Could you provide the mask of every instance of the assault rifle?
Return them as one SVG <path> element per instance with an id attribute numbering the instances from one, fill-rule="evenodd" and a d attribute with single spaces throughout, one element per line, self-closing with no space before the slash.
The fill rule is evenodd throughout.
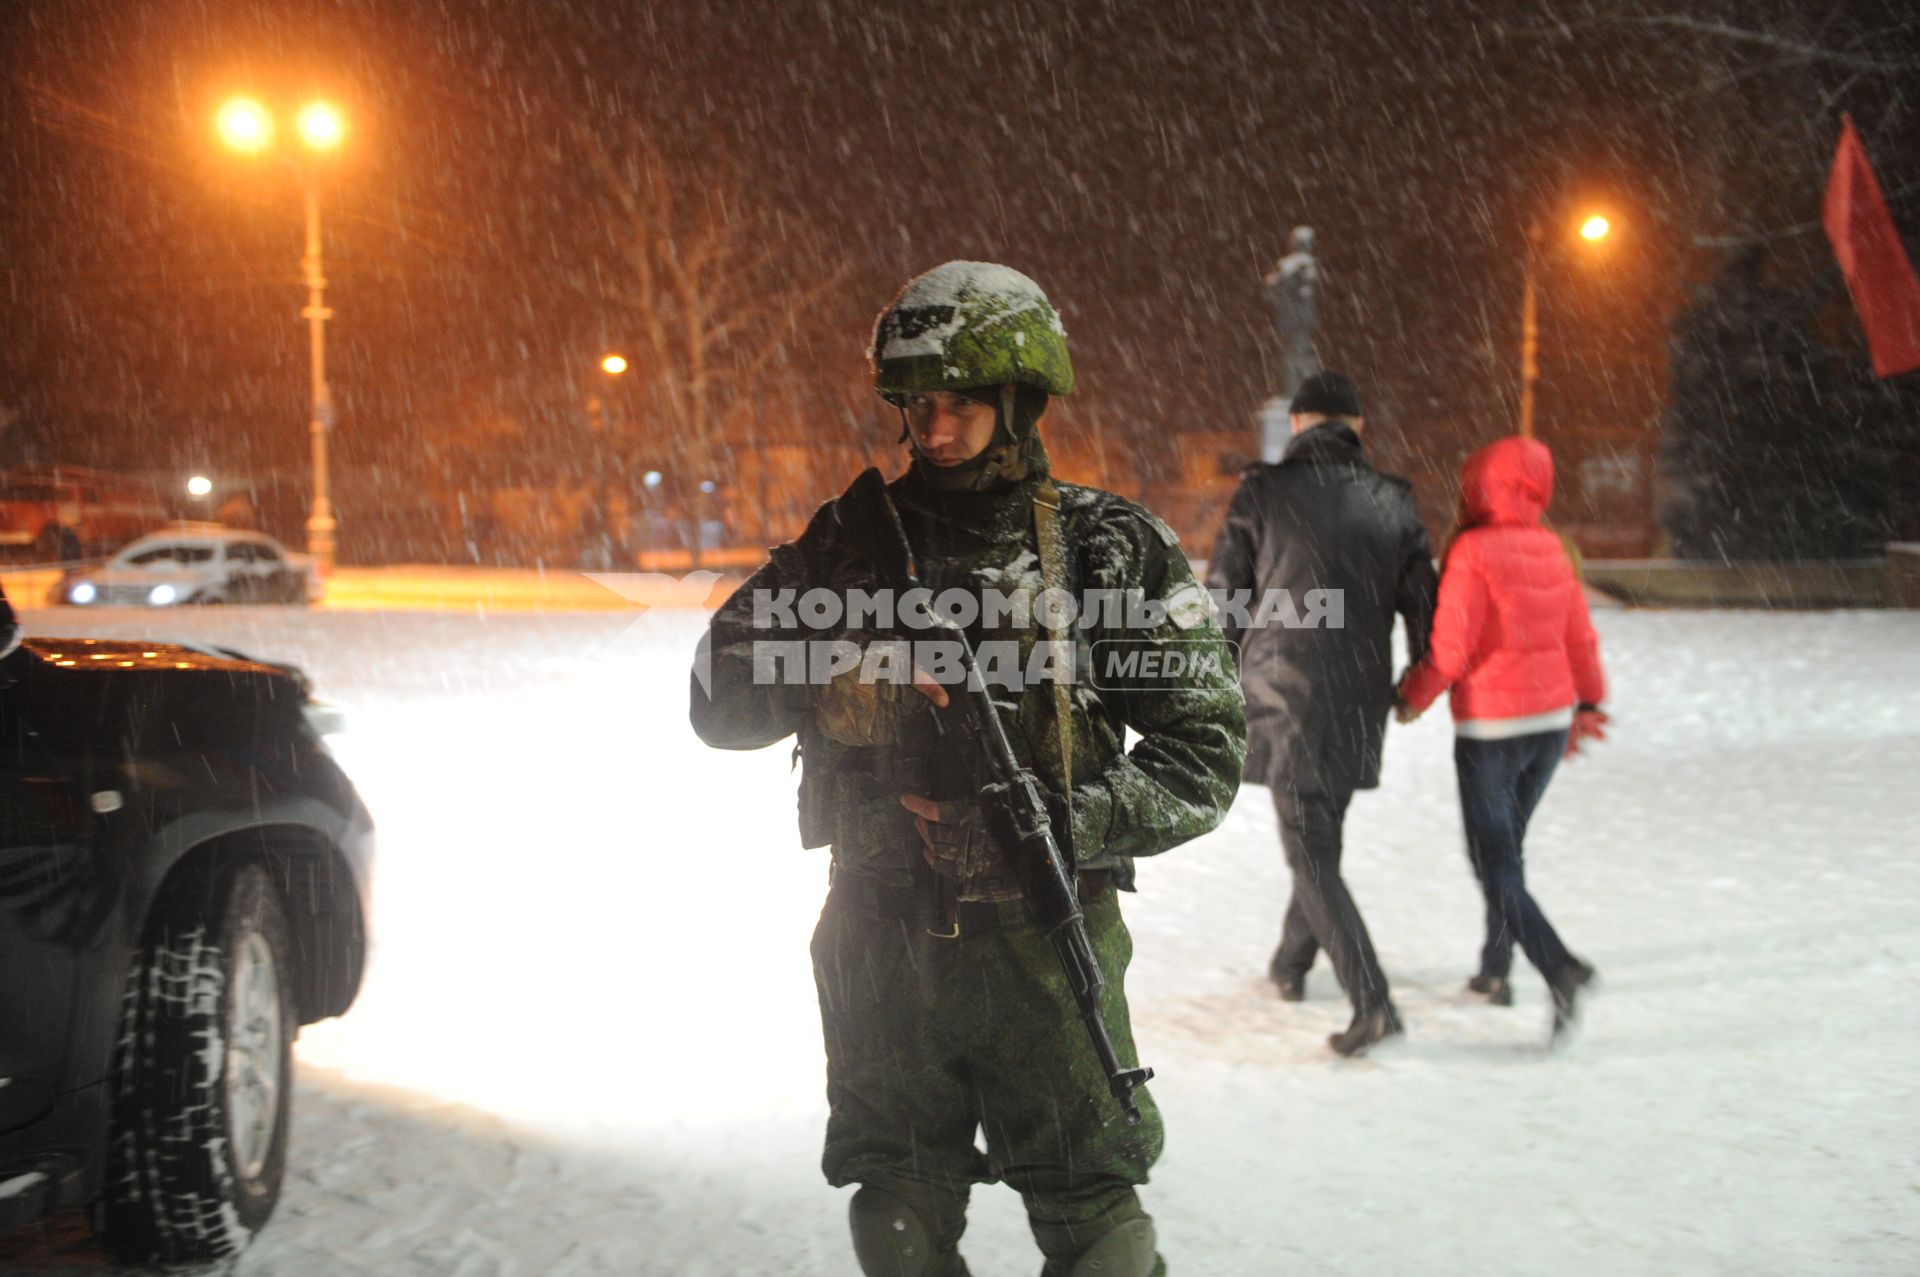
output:
<path id="1" fill-rule="evenodd" d="M 1032 918 L 1052 942 L 1113 1095 L 1133 1125 L 1142 1119 L 1131 1092 L 1153 1077 L 1152 1068 L 1122 1068 L 1100 1011 L 1104 978 L 1086 930 L 1072 871 L 1056 837 L 1038 777 L 1019 764 L 979 669 L 972 644 L 958 624 L 925 612 L 925 627 L 958 644 L 965 678 L 945 710 L 933 709 L 934 722 L 944 734 L 946 717 L 958 718 L 961 735 L 981 751 L 990 780 L 977 797 L 982 811 L 1008 861 Z M 868 468 L 838 502 L 838 519 L 878 571 L 883 586 L 894 591 L 896 602 L 922 587 L 911 547 L 879 470 Z"/>

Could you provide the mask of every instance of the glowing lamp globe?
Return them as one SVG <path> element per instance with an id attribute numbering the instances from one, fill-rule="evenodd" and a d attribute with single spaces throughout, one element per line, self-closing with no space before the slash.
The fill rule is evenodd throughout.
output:
<path id="1" fill-rule="evenodd" d="M 236 97 L 223 104 L 216 116 L 216 130 L 223 144 L 233 150 L 246 154 L 256 154 L 266 149 L 271 144 L 273 129 L 272 118 L 263 105 L 252 98 Z"/>
<path id="2" fill-rule="evenodd" d="M 337 148 L 344 138 L 345 128 L 344 119 L 336 108 L 324 102 L 314 102 L 302 108 L 297 119 L 298 130 L 304 144 L 311 150 L 326 151 Z"/>

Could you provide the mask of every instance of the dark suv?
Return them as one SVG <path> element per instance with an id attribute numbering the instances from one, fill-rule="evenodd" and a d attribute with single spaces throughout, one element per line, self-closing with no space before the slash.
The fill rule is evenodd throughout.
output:
<path id="1" fill-rule="evenodd" d="M 223 651 L 157 643 L 20 637 L 0 591 L 0 1233 L 61 1209 L 90 1205 L 104 1243 L 123 1261 L 196 1261 L 236 1254 L 273 1212 L 286 1162 L 292 1045 L 298 1026 L 343 1013 L 357 994 L 365 957 L 373 839 L 369 815 L 312 723 L 317 708 L 299 671 Z"/>

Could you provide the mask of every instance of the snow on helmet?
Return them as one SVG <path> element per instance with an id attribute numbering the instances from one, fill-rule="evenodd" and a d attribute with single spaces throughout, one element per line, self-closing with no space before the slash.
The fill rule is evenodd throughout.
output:
<path id="1" fill-rule="evenodd" d="M 1062 320 L 1034 280 L 1006 266 L 954 260 L 912 279 L 877 319 L 870 352 L 878 392 L 887 397 L 1008 384 L 1028 386 L 1050 395 L 1066 395 L 1074 386 Z"/>

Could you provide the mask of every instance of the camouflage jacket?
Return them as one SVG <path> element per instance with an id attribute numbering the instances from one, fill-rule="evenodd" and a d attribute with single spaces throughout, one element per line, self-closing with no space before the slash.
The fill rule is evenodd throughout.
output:
<path id="1" fill-rule="evenodd" d="M 1222 819 L 1237 790 L 1245 747 L 1245 712 L 1234 669 L 1210 606 L 1171 530 L 1140 506 L 1103 490 L 1058 483 L 1067 590 L 1078 600 L 1138 596 L 1132 616 L 1113 606 L 1081 607 L 1075 635 L 1081 664 L 1121 649 L 1182 650 L 1183 675 L 1159 684 L 1135 676 L 1127 689 L 1078 669 L 1072 685 L 1071 803 L 1073 851 L 1081 870 L 1110 870 L 1123 888 L 1132 886 L 1131 858 L 1155 854 L 1211 830 Z M 815 726 L 813 686 L 768 681 L 767 643 L 867 638 L 826 613 L 788 606 L 811 590 L 878 589 L 871 562 L 836 514 L 837 500 L 822 507 L 798 540 L 784 545 L 715 612 L 697 660 L 691 696 L 691 723 L 704 742 L 718 748 L 754 750 L 797 735 L 802 769 L 798 818 L 804 847 L 832 846 L 836 871 L 905 882 L 921 843 L 899 792 L 970 800 L 982 780 L 970 743 L 949 738 L 896 749 L 845 745 Z M 932 493 L 912 471 L 888 485 L 928 589 L 1040 593 L 1044 587 L 1034 537 L 1031 479 L 995 493 Z M 1054 686 L 1042 676 L 992 693 L 1015 753 L 1056 794 L 1065 791 Z M 997 648 L 1019 672 L 1047 641 L 1037 620 L 998 615 L 966 627 L 983 660 Z M 1140 737 L 1131 750 L 1124 748 L 1129 727 Z"/>

